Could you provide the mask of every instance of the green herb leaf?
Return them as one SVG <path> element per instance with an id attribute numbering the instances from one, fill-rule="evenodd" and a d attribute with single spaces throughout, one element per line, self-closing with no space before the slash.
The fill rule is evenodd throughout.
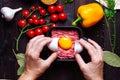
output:
<path id="1" fill-rule="evenodd" d="M 17 71 L 17 75 L 21 75 L 23 72 L 25 64 L 25 54 L 21 53 L 19 53 L 15 55 L 18 63 L 19 67 Z"/>
<path id="2" fill-rule="evenodd" d="M 20 53 L 16 54 L 16 56 L 17 60 L 21 59 L 25 59 L 25 54 L 23 53 Z"/>
<path id="3" fill-rule="evenodd" d="M 114 17 L 115 17 L 115 15 L 116 11 L 114 10 L 115 6 L 115 0 L 106 0 L 106 1 L 108 8 L 109 9 L 105 8 L 104 13 L 105 11 L 105 16 L 106 16 L 111 19 Z"/>
<path id="4" fill-rule="evenodd" d="M 68 0 L 69 3 L 73 2 L 73 0 Z"/>
<path id="5" fill-rule="evenodd" d="M 62 1 L 64 4 L 71 3 L 75 0 L 62 0 Z"/>
<path id="6" fill-rule="evenodd" d="M 116 11 L 114 10 L 105 8 L 104 11 L 106 17 L 110 19 L 113 19 L 115 17 Z"/>
<path id="7" fill-rule="evenodd" d="M 114 53 L 109 51 L 104 51 L 104 59 L 105 63 L 106 63 L 111 66 L 116 67 L 120 67 L 120 57 Z"/>
<path id="8" fill-rule="evenodd" d="M 114 10 L 115 4 L 115 0 L 106 0 L 108 8 L 112 9 L 113 10 Z"/>
<path id="9" fill-rule="evenodd" d="M 25 65 L 25 54 L 21 53 L 17 53 L 19 54 L 16 54 L 17 61 L 20 67 Z"/>
<path id="10" fill-rule="evenodd" d="M 19 67 L 19 69 L 17 71 L 17 75 L 21 75 L 23 73 L 24 69 L 24 67 L 23 66 Z"/>

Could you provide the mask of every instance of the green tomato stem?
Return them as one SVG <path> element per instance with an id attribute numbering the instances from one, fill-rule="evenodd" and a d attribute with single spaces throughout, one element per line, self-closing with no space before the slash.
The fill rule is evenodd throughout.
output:
<path id="1" fill-rule="evenodd" d="M 82 20 L 82 19 L 79 15 L 78 18 L 74 21 L 72 22 L 72 26 L 76 26 L 78 24 L 76 23 Z"/>
<path id="2" fill-rule="evenodd" d="M 33 30 L 40 27 L 48 25 L 51 25 L 53 23 L 48 23 L 48 24 L 40 26 L 37 26 L 33 28 L 28 29 L 22 32 L 25 33 L 30 30 Z"/>
<path id="3" fill-rule="evenodd" d="M 13 52 L 16 58 L 16 56 L 17 55 L 14 49 L 12 49 Z"/>
<path id="4" fill-rule="evenodd" d="M 22 35 L 24 30 L 26 27 L 22 28 L 20 33 L 17 39 L 16 40 L 16 49 L 18 52 L 18 47 L 19 41 Z"/>
<path id="5" fill-rule="evenodd" d="M 35 11 L 34 9 L 31 13 L 30 11 L 30 15 L 25 19 L 28 19 Z"/>

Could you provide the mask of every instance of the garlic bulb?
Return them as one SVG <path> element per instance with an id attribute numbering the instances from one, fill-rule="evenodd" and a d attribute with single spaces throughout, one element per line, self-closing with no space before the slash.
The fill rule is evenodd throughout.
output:
<path id="1" fill-rule="evenodd" d="M 22 8 L 14 9 L 12 9 L 8 7 L 3 7 L 2 9 L 1 7 L 2 18 L 3 18 L 7 21 L 11 21 L 14 17 L 15 13 L 21 10 L 22 10 Z"/>

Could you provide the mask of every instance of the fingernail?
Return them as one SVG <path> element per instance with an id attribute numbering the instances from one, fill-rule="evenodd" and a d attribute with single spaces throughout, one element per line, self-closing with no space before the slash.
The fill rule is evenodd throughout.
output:
<path id="1" fill-rule="evenodd" d="M 85 39 L 83 40 L 88 41 L 88 38 L 84 37 L 81 39 Z"/>

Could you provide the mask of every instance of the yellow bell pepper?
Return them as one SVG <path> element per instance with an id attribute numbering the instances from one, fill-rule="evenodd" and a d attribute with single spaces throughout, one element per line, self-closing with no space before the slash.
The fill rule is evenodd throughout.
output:
<path id="1" fill-rule="evenodd" d="M 78 25 L 77 24 L 78 21 L 79 23 L 79 20 L 84 28 L 88 28 L 94 25 L 101 20 L 104 15 L 104 13 L 103 9 L 101 5 L 97 3 L 91 3 L 89 4 L 83 5 L 78 8 L 77 12 L 77 16 L 78 18 L 71 24 L 74 26 Z"/>

